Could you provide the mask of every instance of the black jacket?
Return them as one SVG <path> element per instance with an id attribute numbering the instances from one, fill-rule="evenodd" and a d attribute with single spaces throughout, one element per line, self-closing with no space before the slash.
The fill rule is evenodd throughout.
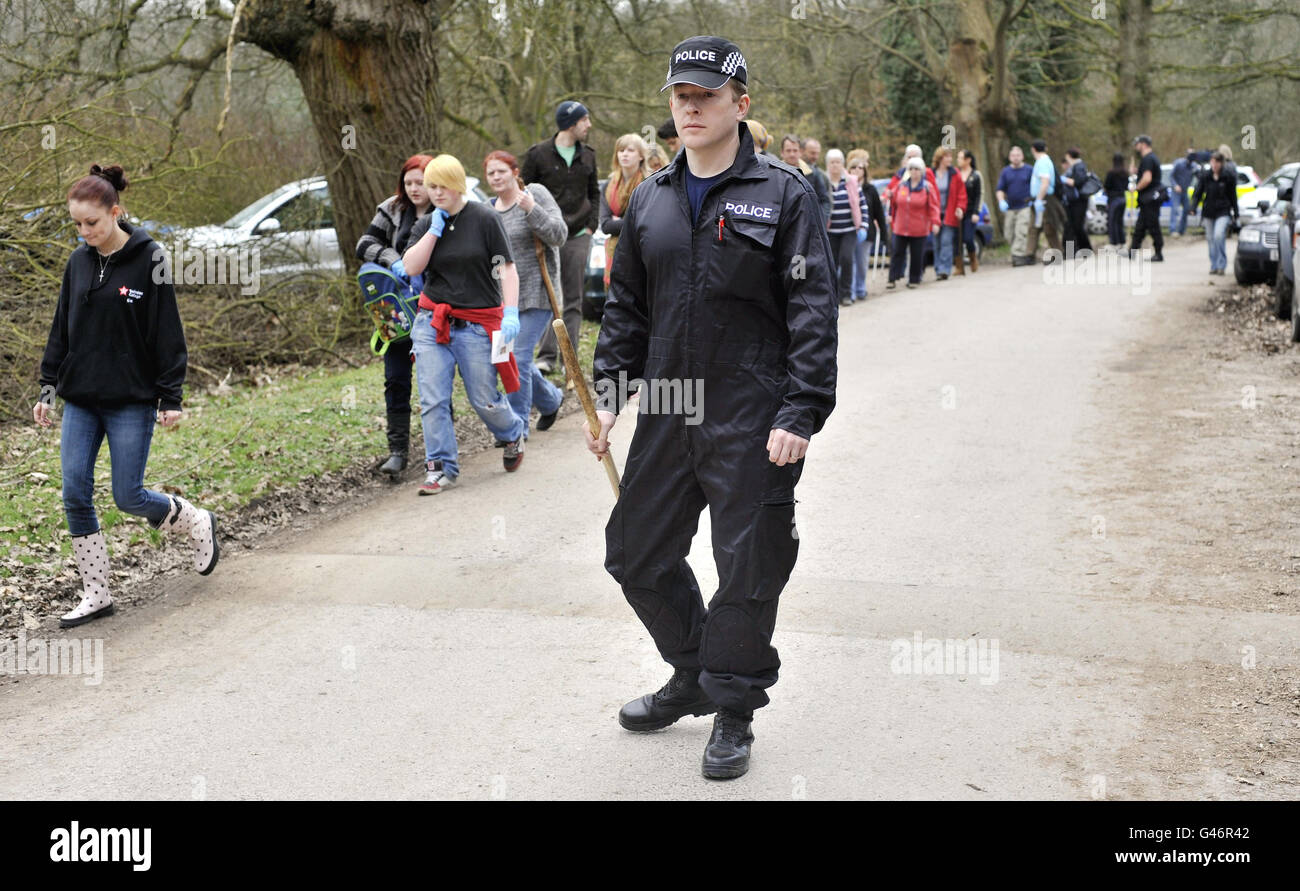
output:
<path id="1" fill-rule="evenodd" d="M 965 183 L 967 198 L 967 204 L 964 214 L 965 219 L 977 220 L 981 212 L 982 200 L 982 176 L 978 170 L 972 170 Z"/>
<path id="2" fill-rule="evenodd" d="M 882 201 L 877 190 L 868 178 L 859 183 L 859 187 L 865 197 L 867 204 L 867 212 L 866 216 L 869 221 L 868 238 L 874 240 L 878 231 L 882 243 L 888 246 L 889 232 Z"/>
<path id="3" fill-rule="evenodd" d="M 811 174 L 808 178 L 813 188 L 823 219 L 823 224 L 828 224 L 833 211 L 833 201 L 828 176 L 818 167 L 811 165 Z"/>
<path id="4" fill-rule="evenodd" d="M 767 403 L 774 408 L 770 426 L 808 438 L 821 429 L 835 402 L 838 305 L 829 238 L 812 188 L 799 171 L 778 160 L 756 156 L 748 126 L 739 123 L 740 148 L 731 169 L 707 192 L 694 230 L 685 185 L 685 152 L 633 191 L 612 265 L 610 287 L 594 362 L 594 378 L 601 393 L 612 392 L 622 372 L 627 378 L 705 380 L 709 403 L 702 416 L 706 431 L 724 436 L 744 426 L 740 421 Z M 617 412 L 621 398 L 601 405 Z"/>
<path id="5" fill-rule="evenodd" d="M 106 264 L 96 249 L 84 243 L 72 253 L 64 272 L 60 295 L 41 365 L 40 384 L 55 386 L 59 396 L 73 404 L 110 406 L 144 401 L 164 410 L 180 410 L 187 363 L 187 351 L 169 266 L 162 250 L 145 231 L 119 223 L 131 236 Z M 101 265 L 105 269 L 102 282 L 98 279 Z"/>
<path id="6" fill-rule="evenodd" d="M 580 142 L 576 143 L 573 164 L 568 166 L 557 150 L 554 136 L 547 140 L 533 145 L 525 154 L 521 167 L 521 175 L 525 183 L 541 183 L 549 190 L 561 210 L 571 238 L 583 229 L 595 232 L 599 223 L 600 196 L 595 152 L 590 146 Z"/>
<path id="7" fill-rule="evenodd" d="M 1237 185 L 1235 171 L 1231 176 L 1225 164 L 1219 175 L 1219 180 L 1214 179 L 1212 170 L 1208 169 L 1199 174 L 1191 200 L 1191 211 L 1196 211 L 1203 201 L 1205 206 L 1201 213 L 1201 217 L 1211 219 L 1227 215 L 1238 218 Z"/>

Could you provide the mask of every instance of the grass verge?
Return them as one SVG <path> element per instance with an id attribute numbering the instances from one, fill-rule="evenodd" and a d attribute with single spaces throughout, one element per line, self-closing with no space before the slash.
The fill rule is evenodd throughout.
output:
<path id="1" fill-rule="evenodd" d="M 361 368 L 284 366 L 264 370 L 239 385 L 190 395 L 182 421 L 170 430 L 156 426 L 144 485 L 181 496 L 221 514 L 223 533 L 235 527 L 239 511 L 253 502 L 273 498 L 323 474 L 372 465 L 386 454 L 383 361 L 375 358 Z M 0 599 L 28 598 L 34 580 L 77 579 L 62 505 L 58 426 L 42 430 L 32 423 L 0 425 L 0 454 L 4 457 L 0 480 Z M 131 549 L 162 547 L 162 535 L 140 518 L 125 514 L 114 507 L 110 482 L 109 449 L 104 445 L 96 466 L 95 503 L 112 555 Z M 459 377 L 453 393 L 458 438 L 463 455 L 486 443 L 483 425 L 469 404 Z M 584 321 L 578 347 L 582 368 L 590 370 L 599 325 Z M 413 412 L 412 462 L 422 459 L 418 403 Z M 566 414 L 578 401 L 568 400 Z"/>

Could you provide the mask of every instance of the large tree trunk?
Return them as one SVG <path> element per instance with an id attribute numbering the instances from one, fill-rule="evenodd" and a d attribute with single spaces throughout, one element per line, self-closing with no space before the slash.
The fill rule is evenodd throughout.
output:
<path id="1" fill-rule="evenodd" d="M 953 106 L 952 115 L 959 147 L 968 147 L 976 153 L 977 162 L 983 162 L 983 109 L 990 85 L 988 48 L 993 42 L 993 27 L 989 17 L 985 0 L 972 0 L 958 5 L 958 27 L 949 45 L 946 81 Z"/>
<path id="2" fill-rule="evenodd" d="M 394 191 L 402 162 L 411 155 L 436 148 L 440 105 L 437 88 L 436 30 L 439 22 L 438 8 L 429 0 L 248 0 L 235 34 L 289 63 L 296 73 L 309 108 L 332 197 L 334 222 L 345 263 L 353 273 L 359 265 L 353 249 L 371 218 L 376 204 Z"/>
<path id="3" fill-rule="evenodd" d="M 993 214 L 996 232 L 1002 232 L 1000 213 L 991 198 L 998 168 L 1009 147 L 1008 133 L 1014 123 L 1018 108 L 1010 77 L 1007 44 L 1010 25 L 1024 7 L 1016 8 L 1016 0 L 968 0 L 958 5 L 958 27 L 949 47 L 946 78 L 953 101 L 952 118 L 956 127 L 959 146 L 968 148 L 974 153 L 978 166 L 985 171 L 985 198 Z"/>
<path id="4" fill-rule="evenodd" d="M 1150 119 L 1152 79 L 1150 68 L 1150 29 L 1153 25 L 1152 0 L 1117 0 L 1118 14 L 1117 82 L 1111 117 L 1112 137 L 1116 145 L 1127 145 L 1139 134 L 1148 131 Z"/>

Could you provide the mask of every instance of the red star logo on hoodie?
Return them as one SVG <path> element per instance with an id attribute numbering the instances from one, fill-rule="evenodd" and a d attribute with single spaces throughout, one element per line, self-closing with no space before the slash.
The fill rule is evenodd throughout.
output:
<path id="1" fill-rule="evenodd" d="M 125 286 L 121 286 L 118 293 L 122 296 L 126 296 L 129 289 Z"/>

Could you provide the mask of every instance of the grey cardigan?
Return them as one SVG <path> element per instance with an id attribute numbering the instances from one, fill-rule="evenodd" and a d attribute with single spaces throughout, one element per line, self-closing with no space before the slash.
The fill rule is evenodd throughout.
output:
<path id="1" fill-rule="evenodd" d="M 546 248 L 547 270 L 559 301 L 563 304 L 559 273 L 560 265 L 559 247 L 568 239 L 568 229 L 561 211 L 548 189 L 539 183 L 531 183 L 525 187 L 536 203 L 533 209 L 525 214 L 517 204 L 504 212 L 498 212 L 506 233 L 519 279 L 519 311 L 551 308 L 536 256 L 533 239 L 535 234 Z"/>

